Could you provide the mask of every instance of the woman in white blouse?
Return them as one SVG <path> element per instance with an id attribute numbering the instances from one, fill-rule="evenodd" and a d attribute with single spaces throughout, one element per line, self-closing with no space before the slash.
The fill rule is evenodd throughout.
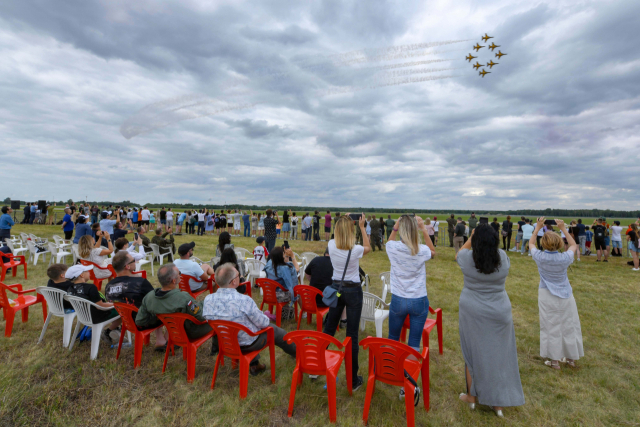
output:
<path id="1" fill-rule="evenodd" d="M 110 235 L 104 231 L 97 231 L 96 234 L 97 242 L 91 235 L 86 235 L 81 237 L 78 244 L 78 252 L 81 259 L 93 262 L 99 266 L 106 268 L 109 263 L 108 257 L 114 250 Z M 110 270 L 104 269 L 99 269 L 94 267 L 94 274 L 97 279 L 109 278 L 112 274 Z M 108 244 L 107 250 L 101 247 L 102 238 L 106 240 Z"/>

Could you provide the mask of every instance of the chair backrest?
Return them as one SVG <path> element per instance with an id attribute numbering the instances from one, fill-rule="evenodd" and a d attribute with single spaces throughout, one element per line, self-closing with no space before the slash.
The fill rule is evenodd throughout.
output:
<path id="1" fill-rule="evenodd" d="M 66 295 L 65 298 L 70 302 L 77 314 L 78 321 L 85 325 L 92 325 L 93 321 L 91 317 L 91 306 L 99 307 L 97 304 L 93 303 L 86 299 L 79 297 L 70 295 Z"/>
<path id="2" fill-rule="evenodd" d="M 30 239 L 34 241 L 34 242 L 37 241 L 42 240 L 33 234 L 31 233 L 28 234 L 28 235 Z"/>
<path id="3" fill-rule="evenodd" d="M 220 262 L 220 257 L 212 257 L 210 261 L 212 266 Z"/>
<path id="4" fill-rule="evenodd" d="M 292 251 L 294 256 L 298 262 L 300 262 L 304 259 L 297 253 Z"/>
<path id="5" fill-rule="evenodd" d="M 119 303 L 114 303 L 114 307 L 121 317 L 122 321 L 124 325 L 130 332 L 135 333 L 138 329 L 132 315 L 133 312 L 138 312 L 138 308 L 131 304 Z"/>
<path id="6" fill-rule="evenodd" d="M 296 348 L 296 359 L 303 371 L 326 371 L 326 363 L 325 352 L 329 344 L 334 344 L 339 348 L 343 348 L 343 344 L 333 337 L 324 333 L 311 330 L 306 330 L 302 331 L 295 331 L 287 333 L 283 339 L 290 344 L 295 342 Z"/>
<path id="7" fill-rule="evenodd" d="M 56 316 L 64 316 L 64 296 L 68 294 L 64 291 L 59 289 L 43 286 L 36 288 L 37 292 L 41 294 L 45 299 L 50 312 Z"/>
<path id="8" fill-rule="evenodd" d="M 318 256 L 318 254 L 311 252 L 303 252 L 301 255 L 302 258 L 306 260 L 307 266 L 312 259 Z"/>
<path id="9" fill-rule="evenodd" d="M 253 258 L 253 256 L 252 252 L 244 248 L 235 248 L 235 250 L 238 260 L 243 260 L 247 258 Z"/>
<path id="10" fill-rule="evenodd" d="M 314 287 L 305 285 L 295 285 L 294 288 L 294 294 L 300 297 L 298 301 L 301 305 L 303 310 L 312 312 L 316 312 L 317 310 L 316 295 L 322 295 L 322 292 L 318 289 Z"/>
<path id="11" fill-rule="evenodd" d="M 55 243 L 55 244 L 59 245 L 64 243 L 64 239 L 57 235 L 53 235 L 53 239 Z"/>
<path id="12" fill-rule="evenodd" d="M 181 291 L 191 294 L 190 280 L 192 279 L 197 282 L 202 282 L 202 281 L 195 277 L 189 275 L 183 274 L 181 274 L 180 277 L 179 287 Z"/>
<path id="13" fill-rule="evenodd" d="M 180 313 L 172 313 L 170 314 L 157 314 L 157 318 L 164 324 L 167 329 L 172 344 L 181 346 L 182 347 L 186 347 L 190 343 L 184 327 L 184 322 L 188 320 L 196 322 L 198 320 L 188 314 Z"/>
<path id="14" fill-rule="evenodd" d="M 404 386 L 404 362 L 408 356 L 413 355 L 418 361 L 422 361 L 422 355 L 407 345 L 390 339 L 367 337 L 359 343 L 365 349 L 369 348 L 369 374 L 374 373 L 376 379 L 391 385 Z"/>
<path id="15" fill-rule="evenodd" d="M 386 302 L 386 297 L 388 292 L 390 288 L 390 272 L 388 271 L 389 272 L 384 272 L 380 274 L 380 279 L 382 283 L 382 300 Z"/>
<path id="16" fill-rule="evenodd" d="M 29 236 L 26 233 L 22 232 L 20 233 L 20 237 L 22 240 L 23 244 L 27 244 L 25 243 L 29 240 Z"/>
<path id="17" fill-rule="evenodd" d="M 12 254 L 15 254 L 15 249 L 12 241 L 8 239 L 5 239 L 5 243 L 10 250 Z M 0 259 L 2 258 L 1 256 Z"/>
<path id="18" fill-rule="evenodd" d="M 262 288 L 263 292 L 263 302 L 269 304 L 278 304 L 276 293 L 276 291 L 278 288 L 285 292 L 289 291 L 279 283 L 273 280 L 265 278 L 256 278 L 256 284 Z"/>
<path id="19" fill-rule="evenodd" d="M 8 286 L 3 283 L 0 282 L 0 307 L 4 308 L 8 308 L 10 307 L 9 298 L 8 298 L 6 290 L 8 289 Z"/>
<path id="20" fill-rule="evenodd" d="M 367 292 L 363 292 L 363 304 L 361 316 L 362 319 L 371 321 L 375 321 L 375 310 L 383 307 L 383 302 L 380 298 L 373 294 Z"/>
<path id="21" fill-rule="evenodd" d="M 249 334 L 252 333 L 248 328 L 235 322 L 220 320 L 209 320 L 208 323 L 214 330 L 217 336 L 219 349 L 220 353 L 226 356 L 234 358 L 239 358 L 242 353 L 238 340 L 238 333 L 242 331 Z"/>
<path id="22" fill-rule="evenodd" d="M 251 275 L 255 277 L 259 277 L 261 269 L 264 264 L 259 260 L 251 259 L 249 259 L 245 260 L 245 266 L 246 266 L 248 271 Z"/>
<path id="23" fill-rule="evenodd" d="M 152 249 L 154 256 L 159 256 L 160 252 L 159 251 L 159 246 L 156 244 L 150 243 L 149 246 Z"/>
<path id="24" fill-rule="evenodd" d="M 361 284 L 361 287 L 364 287 L 366 292 L 369 292 L 369 289 L 370 279 L 368 274 L 365 274 L 365 277 Z"/>
<path id="25" fill-rule="evenodd" d="M 36 250 L 35 243 L 31 240 L 27 240 L 26 243 L 30 253 L 35 254 L 37 253 L 37 248 Z"/>
<path id="26" fill-rule="evenodd" d="M 77 259 L 79 259 L 80 258 L 79 253 L 78 244 L 74 244 L 76 243 L 72 244 L 72 251 L 76 258 Z"/>
<path id="27" fill-rule="evenodd" d="M 52 256 L 57 256 L 58 248 L 55 243 L 49 242 L 48 241 L 48 246 L 50 253 L 51 251 Z"/>
<path id="28" fill-rule="evenodd" d="M 107 267 L 103 267 L 99 266 L 95 263 L 87 260 L 81 259 L 80 258 L 80 263 L 83 265 L 88 266 L 92 266 L 95 268 L 89 271 L 91 280 L 97 280 L 96 276 L 95 275 L 95 271 L 94 269 L 96 268 L 103 270 L 108 270 L 113 274 L 109 277 L 115 278 L 117 275 L 111 264 L 107 265 Z M 103 280 L 105 279 L 100 279 Z"/>

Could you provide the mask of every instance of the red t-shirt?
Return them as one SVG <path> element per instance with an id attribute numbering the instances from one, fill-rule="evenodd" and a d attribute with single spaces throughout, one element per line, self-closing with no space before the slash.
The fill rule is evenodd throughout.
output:
<path id="1" fill-rule="evenodd" d="M 332 218 L 330 214 L 326 214 L 325 217 L 325 227 L 331 227 L 331 220 Z"/>

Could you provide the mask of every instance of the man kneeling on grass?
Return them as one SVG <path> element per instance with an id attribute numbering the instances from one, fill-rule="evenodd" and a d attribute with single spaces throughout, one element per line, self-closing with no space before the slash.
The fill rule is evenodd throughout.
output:
<path id="1" fill-rule="evenodd" d="M 189 293 L 180 291 L 178 286 L 180 279 L 180 274 L 178 268 L 172 263 L 163 265 L 159 270 L 157 277 L 162 287 L 146 294 L 143 300 L 136 318 L 136 325 L 141 328 L 147 328 L 159 324 L 158 314 L 184 313 L 192 316 L 198 320 L 204 322 L 201 308 L 197 301 L 191 297 Z M 192 340 L 202 337 L 212 330 L 208 323 L 198 325 L 187 319 L 184 324 L 186 334 Z M 216 341 L 213 341 L 212 354 L 217 353 L 218 349 Z"/>
<path id="2" fill-rule="evenodd" d="M 216 282 L 220 288 L 216 293 L 208 295 L 205 299 L 203 313 L 206 320 L 223 320 L 238 323 L 246 327 L 254 333 L 269 326 L 269 319 L 258 307 L 252 298 L 246 295 L 238 293 L 236 289 L 240 283 L 238 271 L 232 263 L 227 263 L 220 266 L 215 272 Z M 267 336 L 266 332 L 254 337 L 248 335 L 244 332 L 238 332 L 238 341 L 243 353 L 247 353 L 261 349 L 266 344 Z M 289 344 L 283 339 L 286 332 L 281 328 L 271 325 L 274 331 L 275 344 L 288 354 L 295 357 L 296 351 L 296 344 Z M 250 363 L 250 373 L 255 376 L 264 371 L 267 366 L 259 363 L 259 353 Z"/>

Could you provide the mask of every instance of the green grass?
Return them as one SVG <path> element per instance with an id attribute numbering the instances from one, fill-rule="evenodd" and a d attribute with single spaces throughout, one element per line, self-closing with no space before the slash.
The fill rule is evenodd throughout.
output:
<path id="1" fill-rule="evenodd" d="M 192 426 L 267 425 L 320 426 L 328 424 L 327 398 L 322 377 L 315 382 L 305 379 L 297 394 L 293 418 L 286 417 L 294 361 L 276 348 L 277 384 L 270 384 L 269 374 L 249 378 L 249 396 L 243 401 L 239 400 L 238 374 L 227 364 L 221 370 L 214 390 L 209 390 L 215 358 L 209 356 L 209 345 L 204 345 L 198 353 L 195 383 L 186 384 L 186 366 L 180 355 L 170 358 L 166 373 L 161 375 L 162 355 L 145 347 L 141 368 L 133 372 L 133 350 L 124 348 L 120 360 L 115 361 L 115 351 L 102 345 L 97 361 L 89 362 L 89 344 L 80 344 L 70 353 L 61 347 L 62 319 L 52 319 L 43 344 L 36 345 L 43 323 L 41 310 L 31 309 L 29 323 L 23 324 L 17 319 L 11 339 L 0 338 L 0 426 L 25 425 L 103 426 L 140 425 Z M 640 339 L 638 284 L 640 276 L 626 265 L 626 259 L 613 258 L 608 264 L 596 263 L 593 256 L 573 265 L 569 274 L 581 318 L 585 352 L 575 371 L 565 367 L 558 373 L 544 366 L 539 356 L 539 326 L 537 302 L 538 274 L 532 258 L 511 253 L 511 268 L 506 288 L 512 302 L 521 377 L 526 399 L 525 406 L 505 409 L 505 420 L 499 420 L 487 406 L 472 412 L 456 398 L 465 386 L 458 331 L 458 302 L 463 283 L 462 275 L 454 260 L 453 249 L 437 247 L 437 258 L 427 263 L 427 288 L 432 307 L 442 307 L 444 319 L 444 355 L 437 354 L 437 337 L 431 337 L 431 411 L 427 414 L 421 405 L 416 409 L 416 424 L 440 426 L 460 425 L 559 426 L 640 426 L 640 378 L 638 374 Z M 401 426 L 406 424 L 404 403 L 398 400 L 398 389 L 378 382 L 368 422 L 373 426 Z M 361 426 L 365 387 L 349 396 L 346 390 L 343 368 L 340 373 L 338 396 L 338 425 Z M 378 273 L 390 270 L 386 254 L 377 252 L 364 256 L 360 264 L 371 277 L 371 293 L 381 294 Z M 46 285 L 46 263 L 28 266 L 29 279 L 8 277 L 6 283 L 21 283 L 28 288 Z M 195 255 L 203 259 L 213 257 L 216 238 L 180 235 L 176 242 L 196 241 Z M 59 234 L 59 227 L 16 226 L 12 232 L 27 231 L 43 237 Z M 321 253 L 327 243 L 291 241 L 293 251 Z M 235 246 L 253 249 L 254 239 L 233 237 Z M 360 373 L 366 378 L 367 352 L 360 350 Z M 360 339 L 376 333 L 373 324 L 368 322 L 366 331 L 360 333 Z M 282 325 L 288 331 L 296 328 L 292 320 Z M 344 332 L 338 332 L 337 338 L 344 339 Z M 150 277 L 151 282 L 157 287 L 157 279 Z M 256 291 L 254 300 L 261 301 Z"/>

